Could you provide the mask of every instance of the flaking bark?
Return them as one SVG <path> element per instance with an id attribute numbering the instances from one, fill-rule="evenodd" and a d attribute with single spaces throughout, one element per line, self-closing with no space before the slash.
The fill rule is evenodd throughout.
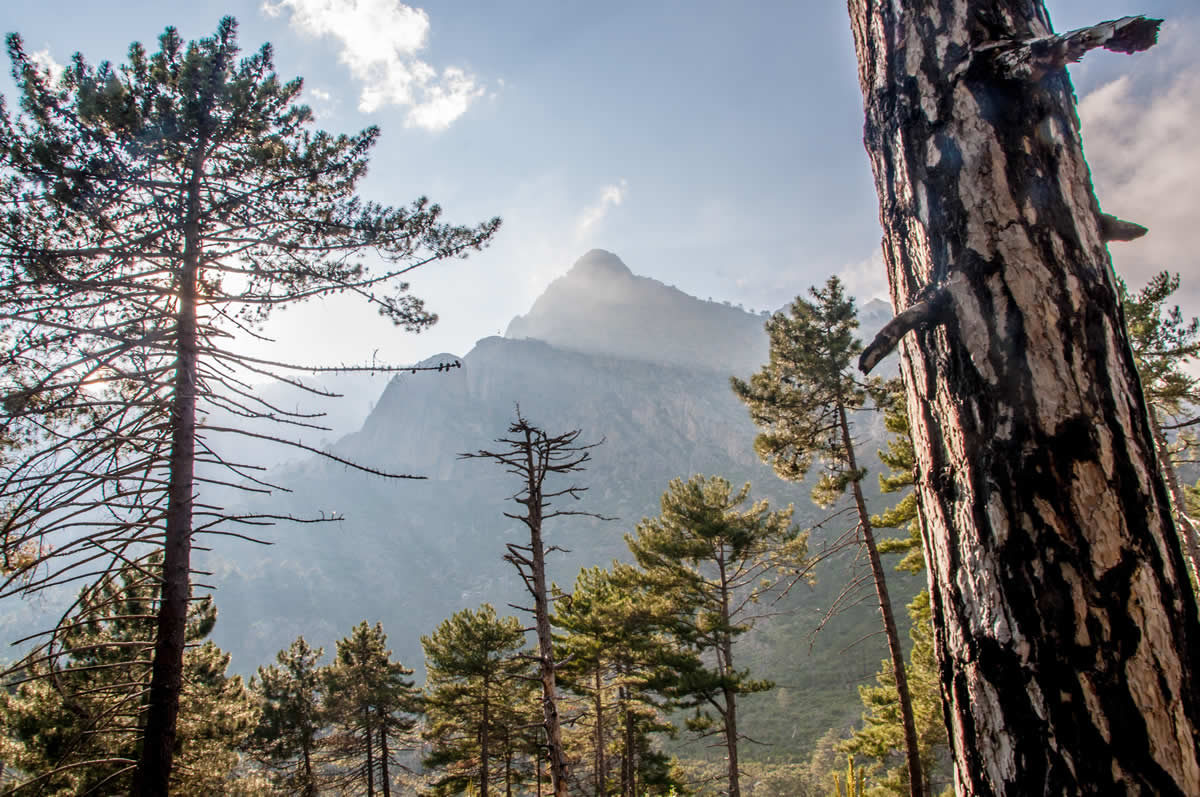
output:
<path id="1" fill-rule="evenodd" d="M 1029 0 L 849 0 L 866 110 L 865 140 L 880 196 L 885 256 L 894 307 L 903 311 L 932 285 L 948 286 L 951 318 L 945 324 L 906 336 L 899 344 L 918 469 L 916 486 L 926 547 L 938 652 L 958 793 L 976 795 L 1099 794 L 1200 794 L 1200 702 L 1190 674 L 1200 670 L 1200 631 L 1124 325 L 1079 133 L 1070 81 L 1056 64 L 1022 79 L 996 58 L 997 43 L 1048 41 L 1054 34 L 1042 3 Z M 1156 21 L 1142 21 L 1127 50 L 1148 47 Z M 1129 30 L 1132 22 L 1105 23 Z"/>

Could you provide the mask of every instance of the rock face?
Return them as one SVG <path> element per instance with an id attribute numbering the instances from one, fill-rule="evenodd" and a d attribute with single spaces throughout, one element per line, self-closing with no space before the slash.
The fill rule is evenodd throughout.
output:
<path id="1" fill-rule="evenodd" d="M 615 255 L 593 249 L 508 328 L 508 336 L 483 338 L 461 359 L 462 369 L 397 375 L 389 383 L 360 430 L 341 439 L 331 450 L 339 457 L 385 471 L 426 476 L 424 481 L 380 479 L 322 460 L 310 460 L 273 474 L 293 491 L 261 500 L 254 509 L 299 517 L 342 516 L 338 524 L 287 524 L 266 531 L 277 544 L 267 547 L 221 543 L 206 569 L 213 570 L 221 616 L 213 638 L 235 654 L 234 667 L 250 673 L 301 634 L 327 650 L 359 620 L 383 621 L 391 645 L 405 663 L 420 666 L 419 638 L 455 611 L 489 602 L 502 611 L 524 596 L 512 567 L 501 560 L 506 540 L 520 540 L 524 528 L 502 515 L 518 485 L 499 466 L 456 456 L 485 447 L 504 434 L 518 404 L 525 418 L 553 433 L 581 428 L 583 441 L 604 441 L 576 483 L 589 487 L 577 507 L 620 518 L 616 523 L 564 517 L 546 528 L 548 541 L 571 551 L 550 560 L 551 578 L 568 588 L 579 569 L 629 556 L 623 538 L 642 518 L 659 513 L 659 499 L 671 479 L 699 473 L 725 476 L 736 484 L 752 480 L 754 497 L 768 497 L 775 506 L 795 502 L 800 526 L 822 514 L 809 503 L 807 487 L 780 482 L 752 451 L 755 429 L 727 383 L 731 373 L 745 378 L 767 359 L 763 318 L 725 305 L 699 300 L 651 279 L 635 276 Z M 805 660 L 805 680 L 820 689 L 841 688 L 854 701 L 843 663 L 830 663 L 831 684 L 813 681 L 813 662 Z M 863 666 L 873 672 L 883 652 L 863 650 Z M 779 656 L 795 665 L 797 646 L 779 646 Z M 425 361 L 434 364 L 459 359 L 444 353 Z M 780 683 L 797 683 L 797 678 L 776 671 Z M 837 576 L 822 584 L 836 590 Z"/>
<path id="2" fill-rule="evenodd" d="M 527 314 L 513 319 L 504 336 L 513 339 L 535 338 L 569 350 L 732 373 L 750 372 L 766 360 L 767 345 L 763 330 L 764 318 L 722 303 L 701 300 L 653 279 L 634 275 L 615 254 L 594 248 L 578 260 L 567 274 L 552 283 Z"/>

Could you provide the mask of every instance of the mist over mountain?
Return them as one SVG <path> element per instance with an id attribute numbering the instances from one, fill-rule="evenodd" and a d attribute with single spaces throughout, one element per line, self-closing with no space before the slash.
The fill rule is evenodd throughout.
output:
<path id="1" fill-rule="evenodd" d="M 568 273 L 551 284 L 525 315 L 514 318 L 504 336 L 513 339 L 534 338 L 569 350 L 734 373 L 750 372 L 766 361 L 767 349 L 762 317 L 723 303 L 701 300 L 650 278 L 634 275 L 617 255 L 595 248 L 576 261 Z"/>
<path id="2" fill-rule="evenodd" d="M 765 361 L 768 349 L 761 316 L 695 297 L 633 273 L 613 254 L 593 249 L 550 286 L 526 315 L 513 319 L 506 336 L 482 338 L 464 357 L 436 354 L 422 364 L 462 362 L 449 372 L 403 372 L 391 379 L 360 428 L 328 448 L 335 457 L 385 472 L 423 476 L 423 480 L 379 478 L 320 457 L 291 462 L 270 477 L 292 491 L 250 501 L 246 511 L 307 518 L 342 518 L 334 523 L 282 524 L 259 533 L 277 543 L 269 547 L 225 540 L 201 565 L 213 571 L 220 617 L 213 639 L 234 654 L 234 667 L 248 673 L 300 635 L 327 650 L 359 620 L 382 621 L 395 651 L 407 665 L 421 667 L 420 638 L 453 612 L 489 601 L 504 613 L 527 597 L 512 567 L 501 559 L 506 541 L 528 538 L 523 525 L 502 516 L 519 484 L 495 463 L 459 459 L 459 454 L 494 446 L 517 412 L 553 434 L 581 428 L 581 442 L 600 442 L 587 469 L 571 481 L 589 488 L 571 507 L 620 518 L 613 522 L 567 517 L 547 527 L 548 542 L 570 550 L 548 560 L 551 579 L 569 589 L 579 568 L 629 558 L 624 539 L 642 518 L 659 513 L 659 499 L 671 479 L 699 473 L 754 483 L 751 496 L 796 506 L 795 520 L 803 529 L 825 515 L 808 501 L 809 486 L 780 482 L 752 451 L 756 428 L 728 385 L 731 373 L 746 378 Z M 831 572 L 822 574 L 814 592 L 799 588 L 790 599 L 794 616 L 771 624 L 747 658 L 800 696 L 810 689 L 846 697 L 843 705 L 855 706 L 851 669 L 860 677 L 874 672 L 884 652 L 879 638 L 855 649 L 850 667 L 844 654 L 815 659 L 798 657 L 805 637 L 844 579 Z M 801 740 L 829 726 L 828 716 L 819 714 L 758 731 L 770 740 L 785 733 Z M 857 431 L 871 467 L 883 426 L 874 413 L 864 413 Z M 844 626 L 858 638 L 871 633 L 878 621 L 868 604 Z M 870 323 L 891 316 L 885 305 L 866 307 Z"/>

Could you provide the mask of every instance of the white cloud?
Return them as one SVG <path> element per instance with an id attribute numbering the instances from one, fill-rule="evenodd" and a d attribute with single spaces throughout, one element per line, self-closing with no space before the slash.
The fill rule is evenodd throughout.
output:
<path id="1" fill-rule="evenodd" d="M 427 86 L 424 100 L 412 108 L 406 118 L 405 125 L 409 127 L 421 127 L 435 132 L 446 129 L 452 122 L 465 113 L 472 102 L 486 92 L 482 86 L 477 86 L 472 76 L 455 67 L 450 67 L 443 72 L 441 85 Z"/>
<path id="2" fill-rule="evenodd" d="M 53 58 L 48 48 L 44 49 L 31 53 L 29 57 L 35 66 L 40 70 L 49 72 L 52 80 L 57 81 L 62 75 L 66 68 Z"/>
<path id="3" fill-rule="evenodd" d="M 623 177 L 618 183 L 605 186 L 602 188 L 599 200 L 595 204 L 585 208 L 579 217 L 577 224 L 577 232 L 579 236 L 583 236 L 598 224 L 607 214 L 610 208 L 620 206 L 624 199 L 627 189 L 627 182 Z"/>
<path id="4" fill-rule="evenodd" d="M 877 248 L 868 258 L 858 262 L 844 265 L 837 275 L 843 284 L 847 294 L 855 298 L 856 304 L 860 307 L 873 299 L 879 299 L 890 303 L 886 268 L 884 264 L 882 250 Z"/>
<path id="5" fill-rule="evenodd" d="M 458 67 L 448 67 L 439 74 L 435 68 L 417 56 L 428 43 L 430 20 L 426 12 L 394 0 L 265 0 L 261 9 L 270 16 L 280 16 L 285 10 L 291 12 L 289 25 L 307 35 L 333 37 L 341 47 L 339 59 L 362 85 L 358 109 L 368 113 L 390 104 L 410 108 L 405 124 L 434 131 L 443 130 L 467 110 L 472 102 L 485 92 L 473 75 Z"/>
<path id="6" fill-rule="evenodd" d="M 1182 288 L 1176 298 L 1190 316 L 1200 312 L 1200 178 L 1200 69 L 1188 45 L 1200 31 L 1180 27 L 1170 32 L 1177 46 L 1157 47 L 1147 55 L 1145 63 L 1131 65 L 1130 73 L 1085 95 L 1079 106 L 1085 155 L 1091 167 L 1098 200 L 1105 211 L 1148 227 L 1150 234 L 1134 242 L 1111 244 L 1115 270 L 1137 289 L 1155 273 L 1164 269 L 1182 274 Z"/>

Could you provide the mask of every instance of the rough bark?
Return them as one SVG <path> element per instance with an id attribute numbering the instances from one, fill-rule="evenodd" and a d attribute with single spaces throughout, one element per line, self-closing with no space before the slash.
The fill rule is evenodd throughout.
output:
<path id="1" fill-rule="evenodd" d="M 1041 0 L 849 0 L 866 109 L 865 140 L 880 196 L 884 251 L 894 307 L 900 312 L 935 285 L 948 291 L 950 311 L 944 324 L 912 333 L 901 340 L 902 366 L 917 461 L 917 490 L 926 547 L 942 684 L 959 794 L 1200 794 L 1199 700 L 1190 675 L 1200 669 L 1200 629 L 1154 448 L 1079 134 L 1073 91 L 1061 66 L 1021 79 L 995 55 L 1053 34 Z M 1148 47 L 1142 24 L 1137 44 Z"/>
<path id="2" fill-rule="evenodd" d="M 196 306 L 201 242 L 201 184 L 207 143 L 201 140 L 195 147 L 185 194 L 184 248 L 177 286 L 178 293 L 176 370 L 170 423 L 172 439 L 160 601 L 142 752 L 131 791 L 138 797 L 167 796 L 175 746 L 190 587 L 190 567 L 195 455 L 198 337 Z"/>
<path id="3" fill-rule="evenodd" d="M 906 762 L 909 775 L 909 790 L 911 797 L 923 797 L 925 781 L 921 765 L 917 734 L 903 651 L 893 611 L 885 574 L 875 541 L 872 525 L 859 480 L 855 479 L 851 485 L 860 527 L 862 531 L 878 599 L 896 687 L 904 737 Z M 844 406 L 838 405 L 838 417 L 849 470 L 854 473 L 858 470 L 854 447 Z"/>

